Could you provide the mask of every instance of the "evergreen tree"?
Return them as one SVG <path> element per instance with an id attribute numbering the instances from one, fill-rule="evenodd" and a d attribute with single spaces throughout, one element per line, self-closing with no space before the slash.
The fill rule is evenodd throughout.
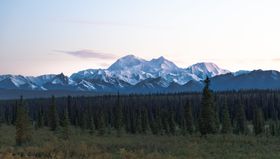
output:
<path id="1" fill-rule="evenodd" d="M 147 130 L 149 129 L 148 122 L 148 116 L 147 109 L 144 107 L 141 112 L 141 119 L 142 129 L 142 133 L 146 134 Z"/>
<path id="2" fill-rule="evenodd" d="M 115 126 L 115 127 L 117 131 L 117 136 L 121 136 L 121 134 L 123 123 L 122 107 L 120 101 L 120 96 L 118 92 L 117 99 L 116 113 Z"/>
<path id="3" fill-rule="evenodd" d="M 212 92 L 209 87 L 210 85 L 210 79 L 207 77 L 205 81 L 205 86 L 203 90 L 202 104 L 199 120 L 199 129 L 202 136 L 209 134 L 217 133 L 216 132 L 216 122 L 215 115 L 216 117 L 215 111 L 213 99 L 212 94 Z"/>
<path id="4" fill-rule="evenodd" d="M 71 119 L 72 106 L 72 102 L 73 100 L 71 96 L 67 96 L 67 109 L 69 118 L 69 122 L 72 123 L 74 123 L 72 117 Z"/>
<path id="5" fill-rule="evenodd" d="M 170 115 L 167 110 L 163 109 L 165 110 L 162 110 L 160 119 L 162 122 L 162 127 L 163 131 L 162 133 L 169 135 L 170 135 L 170 124 L 169 126 Z"/>
<path id="6" fill-rule="evenodd" d="M 231 121 L 230 119 L 228 107 L 226 103 L 227 102 L 225 102 L 222 113 L 222 128 L 221 133 L 226 134 L 231 133 L 232 131 Z"/>
<path id="7" fill-rule="evenodd" d="M 154 112 L 153 113 L 154 115 L 151 122 L 151 126 L 152 132 L 154 135 L 158 135 L 162 133 L 163 123 L 161 119 L 161 108 L 157 106 Z"/>
<path id="8" fill-rule="evenodd" d="M 244 134 L 246 130 L 246 118 L 244 108 L 245 107 L 241 104 L 239 104 L 237 109 L 236 116 L 236 123 L 235 132 L 238 134 Z"/>
<path id="9" fill-rule="evenodd" d="M 37 128 L 41 128 L 44 127 L 44 117 L 42 108 L 40 108 L 38 115 Z"/>
<path id="10" fill-rule="evenodd" d="M 66 140 L 68 140 L 70 137 L 70 123 L 69 118 L 68 109 L 66 106 L 64 113 L 62 124 L 62 138 Z"/>
<path id="11" fill-rule="evenodd" d="M 220 113 L 218 105 L 215 103 L 214 106 L 215 118 L 214 116 L 215 125 L 215 129 L 216 133 L 219 132 L 220 128 L 219 117 L 219 111 Z"/>
<path id="12" fill-rule="evenodd" d="M 185 117 L 186 127 L 189 134 L 192 134 L 194 130 L 193 117 L 192 112 L 192 108 L 190 104 L 188 103 L 186 103 L 185 108 Z"/>
<path id="13" fill-rule="evenodd" d="M 127 133 L 131 133 L 132 132 L 131 123 L 130 112 L 130 108 L 126 107 L 126 109 L 125 113 L 126 111 L 125 116 L 125 128 Z"/>
<path id="14" fill-rule="evenodd" d="M 90 131 L 89 132 L 91 135 L 94 134 L 95 128 L 95 126 L 93 118 L 90 118 L 89 121 L 89 129 Z"/>
<path id="15" fill-rule="evenodd" d="M 280 91 L 259 90 L 243 91 L 230 91 L 213 93 L 205 88 L 203 97 L 201 93 L 173 94 L 139 95 L 126 96 L 122 97 L 109 95 L 105 96 L 81 97 L 69 98 L 57 98 L 55 103 L 53 99 L 29 99 L 24 106 L 30 116 L 30 121 L 36 121 L 36 128 L 47 126 L 51 127 L 51 123 L 55 123 L 55 129 L 57 129 L 59 119 L 58 114 L 61 119 L 61 126 L 63 125 L 65 107 L 57 107 L 67 105 L 70 123 L 93 133 L 94 131 L 99 132 L 101 127 L 105 127 L 105 132 L 117 132 L 118 124 L 129 133 L 133 134 L 138 133 L 147 133 L 150 129 L 154 135 L 172 134 L 177 133 L 177 129 L 180 128 L 180 133 L 184 134 L 202 130 L 203 126 L 202 121 L 204 121 L 210 125 L 213 115 L 216 122 L 216 113 L 219 116 L 221 133 L 230 133 L 229 129 L 232 127 L 234 133 L 242 134 L 246 134 L 251 127 L 246 125 L 248 120 L 253 124 L 253 133 L 262 134 L 280 135 L 279 117 L 280 107 Z M 14 101 L 1 100 L 0 105 L 0 122 L 12 125 L 17 124 L 17 116 L 22 111 L 16 111 L 20 104 L 18 99 L 16 105 Z M 203 127 L 208 131 L 205 131 L 205 135 L 211 132 L 207 127 Z M 64 127 L 60 128 L 58 133 L 62 132 Z M 209 117 L 207 118 L 201 121 L 202 117 Z M 214 127 L 217 131 L 217 122 Z M 101 111 L 104 115 L 101 119 Z M 258 109 L 253 105 L 260 106 Z M 264 123 L 270 124 L 267 127 Z M 104 124 L 99 123 L 103 120 Z M 209 101 L 209 96 L 212 97 Z M 187 101 L 189 103 L 182 103 Z M 224 103 L 228 104 L 226 107 Z"/>
<path id="16" fill-rule="evenodd" d="M 135 134 L 137 131 L 137 115 L 135 110 L 133 109 L 131 109 L 130 112 L 130 117 L 129 115 L 130 121 L 130 129 L 132 134 Z"/>
<path id="17" fill-rule="evenodd" d="M 174 111 L 170 110 L 168 124 L 169 122 L 169 129 L 171 134 L 174 135 L 175 135 L 176 129 L 176 125 L 175 121 L 174 117 L 175 119 L 175 115 Z"/>
<path id="18" fill-rule="evenodd" d="M 82 132 L 83 130 L 84 132 L 87 127 L 87 123 L 86 114 L 88 114 L 84 111 L 85 112 L 80 113 L 80 120 L 79 124 L 81 129 L 82 129 Z"/>
<path id="19" fill-rule="evenodd" d="M 30 142 L 31 138 L 31 123 L 30 123 L 28 115 L 23 103 L 23 99 L 21 96 L 19 103 L 18 108 L 17 106 L 16 121 L 16 143 L 19 147 L 20 146 L 29 142 Z"/>
<path id="20" fill-rule="evenodd" d="M 277 121 L 273 121 L 273 120 L 269 122 L 270 135 L 274 136 L 278 135 L 277 130 L 277 124 L 278 126 Z"/>
<path id="21" fill-rule="evenodd" d="M 255 134 L 258 135 L 262 133 L 264 133 L 264 122 L 263 113 L 261 109 L 257 107 L 255 107 L 254 110 L 253 122 L 254 130 Z"/>
<path id="22" fill-rule="evenodd" d="M 49 108 L 49 119 L 48 117 L 49 122 L 49 126 L 51 131 L 55 131 L 58 130 L 59 124 L 59 118 L 57 112 L 55 101 L 55 97 L 53 95 L 52 98 L 52 102 L 50 107 Z"/>
<path id="23" fill-rule="evenodd" d="M 105 118 L 104 113 L 102 110 L 99 115 L 98 124 L 98 134 L 102 136 L 103 135 L 106 133 L 105 126 Z"/>
<path id="24" fill-rule="evenodd" d="M 186 121 L 185 118 L 181 118 L 180 127 L 181 131 L 181 135 L 185 136 L 187 133 Z"/>
<path id="25" fill-rule="evenodd" d="M 135 124 L 136 129 L 136 133 L 142 133 L 142 124 L 141 113 L 137 108 L 136 113 L 136 118 L 135 116 L 136 120 L 136 126 Z"/>
<path id="26" fill-rule="evenodd" d="M 156 114 L 155 121 L 156 134 L 158 135 L 158 134 L 162 135 L 163 134 L 164 124 L 161 117 L 162 111 L 163 110 L 159 107 L 157 107 L 156 112 L 157 110 Z"/>

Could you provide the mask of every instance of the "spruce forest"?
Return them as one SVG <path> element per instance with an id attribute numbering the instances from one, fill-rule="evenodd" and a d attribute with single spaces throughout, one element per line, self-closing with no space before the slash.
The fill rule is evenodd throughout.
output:
<path id="1" fill-rule="evenodd" d="M 30 99 L 6 100 L 0 102 L 1 139 L 0 141 L 2 157 L 27 158 L 81 158 L 116 158 L 214 158 L 235 158 L 237 154 L 241 158 L 279 158 L 279 147 L 280 125 L 279 121 L 280 101 L 280 91 L 264 90 L 231 91 L 223 92 L 214 92 L 209 89 L 210 81 L 207 77 L 203 92 L 197 93 L 157 94 L 139 95 L 135 94 L 125 95 L 121 94 L 86 97 L 65 97 L 57 98 L 53 97 L 46 99 Z M 80 149 L 75 149 L 76 144 L 80 145 Z M 267 151 L 276 151 L 268 155 Z M 255 152 L 258 148 L 263 151 Z M 227 154 L 223 149 L 231 152 Z"/>

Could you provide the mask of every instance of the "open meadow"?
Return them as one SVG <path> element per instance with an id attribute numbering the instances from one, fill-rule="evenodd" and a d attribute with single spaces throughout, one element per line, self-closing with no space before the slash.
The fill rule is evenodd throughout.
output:
<path id="1" fill-rule="evenodd" d="M 248 136 L 240 135 L 209 135 L 206 137 L 200 137 L 199 135 L 175 136 L 169 136 L 165 135 L 161 136 L 155 136 L 150 134 L 144 135 L 129 135 L 125 134 L 119 137 L 118 137 L 113 133 L 100 136 L 95 133 L 91 135 L 88 131 L 84 131 L 77 128 L 71 128 L 71 136 L 68 141 L 61 139 L 59 131 L 54 133 L 45 128 L 36 130 L 33 130 L 31 142 L 21 147 L 17 147 L 14 139 L 15 133 L 15 127 L 11 126 L 2 125 L 0 129 L 0 147 L 1 159 L 22 159 L 40 158 L 45 159 L 50 158 L 57 159 L 62 158 L 75 159 L 79 158 L 108 159 L 171 159 L 176 158 L 183 159 L 187 158 L 194 159 L 214 159 L 218 158 L 223 159 L 280 159 L 280 141 L 279 137 L 271 137 L 262 136 L 256 137 L 252 135 Z"/>

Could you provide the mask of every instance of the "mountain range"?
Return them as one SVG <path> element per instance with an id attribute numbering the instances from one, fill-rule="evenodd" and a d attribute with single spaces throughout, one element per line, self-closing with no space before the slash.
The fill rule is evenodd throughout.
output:
<path id="1" fill-rule="evenodd" d="M 156 58 L 148 61 L 133 55 L 128 55 L 119 59 L 108 68 L 106 69 L 90 69 L 77 72 L 68 77 L 62 73 L 57 75 L 53 74 L 39 76 L 35 77 L 31 76 L 13 75 L 0 75 L 0 98 L 10 91 L 14 95 L 23 94 L 32 92 L 36 92 L 36 94 L 48 94 L 48 92 L 64 92 L 65 95 L 70 92 L 74 92 L 79 94 L 102 93 L 112 93 L 116 92 L 127 93 L 144 93 L 167 92 L 184 92 L 201 91 L 203 87 L 203 80 L 208 76 L 211 80 L 211 88 L 218 91 L 248 89 L 280 89 L 280 72 L 272 70 L 265 71 L 261 70 L 247 71 L 243 70 L 235 72 L 231 72 L 225 69 L 219 68 L 215 63 L 198 63 L 185 68 L 181 68 L 177 66 L 172 62 L 162 57 Z"/>

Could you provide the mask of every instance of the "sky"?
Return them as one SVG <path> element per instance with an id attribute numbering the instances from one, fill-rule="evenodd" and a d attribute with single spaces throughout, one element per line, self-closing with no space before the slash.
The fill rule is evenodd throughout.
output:
<path id="1" fill-rule="evenodd" d="M 185 68 L 192 64 L 199 62 L 212 62 L 225 69 L 232 71 L 261 69 L 268 70 L 280 70 L 280 0 L 274 0 L 154 0 L 143 0 L 139 1 L 127 0 L 48 0 L 44 1 L 32 0 L 1 0 L 0 5 L 0 74 L 8 74 L 37 75 L 62 72 L 68 75 L 81 70 L 92 68 L 107 68 L 120 57 L 131 54 L 148 60 L 162 56 L 172 61 L 180 67 Z"/>

